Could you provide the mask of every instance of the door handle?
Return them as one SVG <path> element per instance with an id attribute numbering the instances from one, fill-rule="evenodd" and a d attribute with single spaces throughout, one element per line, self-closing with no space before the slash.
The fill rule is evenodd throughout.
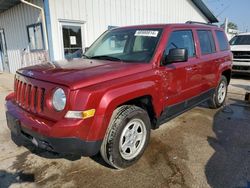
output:
<path id="1" fill-rule="evenodd" d="M 191 67 L 186 67 L 185 69 L 188 71 L 192 71 L 194 69 Z"/>

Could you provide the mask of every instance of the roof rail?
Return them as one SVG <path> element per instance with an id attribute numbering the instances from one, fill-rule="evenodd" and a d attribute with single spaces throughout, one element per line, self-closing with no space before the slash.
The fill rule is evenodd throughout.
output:
<path id="1" fill-rule="evenodd" d="M 186 24 L 195 24 L 206 25 L 218 27 L 218 26 L 211 23 L 207 23 L 194 21 L 187 21 Z"/>

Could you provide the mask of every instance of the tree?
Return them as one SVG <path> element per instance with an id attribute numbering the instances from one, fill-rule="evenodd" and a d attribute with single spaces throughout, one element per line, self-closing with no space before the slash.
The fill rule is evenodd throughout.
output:
<path id="1" fill-rule="evenodd" d="M 238 28 L 237 24 L 233 23 L 234 22 L 229 22 L 228 25 L 228 29 L 232 29 L 237 30 Z"/>

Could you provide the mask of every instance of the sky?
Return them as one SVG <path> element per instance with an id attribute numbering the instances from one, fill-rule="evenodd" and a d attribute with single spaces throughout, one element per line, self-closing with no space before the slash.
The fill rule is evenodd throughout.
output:
<path id="1" fill-rule="evenodd" d="M 230 23 L 231 22 L 235 23 L 240 31 L 246 31 L 250 32 L 250 0 L 203 0 L 203 1 L 218 19 L 222 24 L 226 18 L 228 18 Z"/>

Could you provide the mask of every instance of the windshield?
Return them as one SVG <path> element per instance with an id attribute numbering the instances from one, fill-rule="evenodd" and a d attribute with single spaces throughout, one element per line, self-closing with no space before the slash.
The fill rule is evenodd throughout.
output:
<path id="1" fill-rule="evenodd" d="M 119 29 L 111 30 L 106 32 L 99 38 L 92 45 L 83 56 L 89 59 L 103 59 L 113 61 L 138 62 L 149 62 L 154 54 L 155 49 L 157 45 L 163 29 L 155 29 L 149 28 L 151 29 Z"/>
<path id="2" fill-rule="evenodd" d="M 250 45 L 250 35 L 238 35 L 240 36 L 236 36 L 231 39 L 229 43 L 231 44 L 229 45 Z"/>

